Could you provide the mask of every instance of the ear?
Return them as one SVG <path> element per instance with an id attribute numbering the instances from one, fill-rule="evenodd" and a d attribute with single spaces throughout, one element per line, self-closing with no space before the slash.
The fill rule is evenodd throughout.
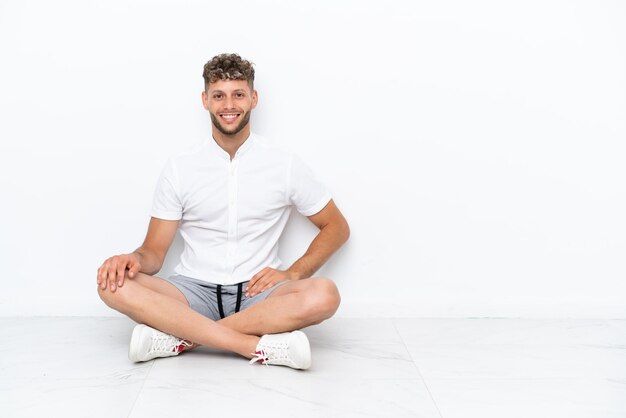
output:
<path id="1" fill-rule="evenodd" d="M 258 94 L 257 90 L 253 90 L 252 93 L 252 104 L 251 108 L 253 109 L 256 108 L 256 107 L 258 103 Z"/>
<path id="2" fill-rule="evenodd" d="M 209 110 L 208 97 L 208 96 L 205 89 L 203 92 L 202 90 L 202 99 L 203 107 L 207 110 Z"/>

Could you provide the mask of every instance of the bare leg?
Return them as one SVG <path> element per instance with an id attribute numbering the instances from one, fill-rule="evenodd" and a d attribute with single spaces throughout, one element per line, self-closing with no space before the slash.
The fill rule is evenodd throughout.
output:
<path id="1" fill-rule="evenodd" d="M 192 310 L 181 292 L 173 285 L 165 280 L 140 273 L 133 279 L 127 278 L 123 287 L 114 291 L 98 289 L 101 298 L 110 307 L 128 316 L 139 323 L 143 323 L 164 332 L 192 342 L 196 345 L 203 345 L 235 352 L 250 358 L 255 349 L 261 335 L 290 331 L 319 323 L 333 315 L 339 306 L 340 296 L 334 283 L 330 279 L 315 278 L 286 283 L 273 291 L 266 300 L 238 313 L 216 322 Z"/>
<path id="2" fill-rule="evenodd" d="M 317 324 L 331 317 L 337 311 L 340 301 L 340 296 L 336 286 L 331 280 L 323 278 L 311 278 L 297 281 L 289 282 L 277 288 L 263 301 L 249 308 L 222 319 L 218 323 L 245 334 L 262 335 L 296 330 L 311 325 Z"/>
<path id="3" fill-rule="evenodd" d="M 155 276 L 151 276 L 141 273 L 139 273 L 135 278 L 131 279 L 145 287 L 173 298 L 188 306 L 189 304 L 187 300 L 181 291 L 175 286 L 168 281 L 159 277 Z"/>
<path id="4" fill-rule="evenodd" d="M 229 328 L 210 319 L 194 311 L 186 304 L 183 295 L 172 285 L 166 281 L 164 285 L 156 279 L 146 275 L 139 274 L 136 279 L 126 279 L 124 285 L 112 293 L 108 287 L 105 291 L 98 287 L 99 295 L 108 306 L 128 316 L 136 322 L 146 324 L 163 332 L 206 346 L 235 352 L 250 359 L 260 338 L 254 335 L 248 335 Z M 154 290 L 155 286 L 160 288 L 164 293 Z M 179 298 L 172 289 L 179 293 Z M 149 288 L 145 283 L 151 283 Z"/>

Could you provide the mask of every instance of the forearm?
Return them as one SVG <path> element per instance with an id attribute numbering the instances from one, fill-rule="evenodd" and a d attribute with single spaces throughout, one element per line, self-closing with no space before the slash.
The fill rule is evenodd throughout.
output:
<path id="1" fill-rule="evenodd" d="M 335 225 L 328 225 L 321 229 L 319 233 L 311 243 L 305 254 L 294 263 L 287 271 L 291 274 L 292 278 L 297 280 L 311 277 L 347 240 L 349 236 L 349 230 L 347 224 L 339 224 Z"/>
<path id="2" fill-rule="evenodd" d="M 138 258 L 141 266 L 140 271 L 146 274 L 150 275 L 154 275 L 160 270 L 162 266 L 163 258 L 161 257 L 153 251 L 150 250 L 143 247 L 140 247 L 133 252 Z"/>

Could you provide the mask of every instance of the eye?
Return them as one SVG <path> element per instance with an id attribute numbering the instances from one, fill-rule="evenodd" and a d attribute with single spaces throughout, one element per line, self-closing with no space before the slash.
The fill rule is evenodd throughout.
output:
<path id="1" fill-rule="evenodd" d="M 239 93 L 236 93 L 236 97 L 238 98 L 242 98 L 246 95 L 245 94 L 241 92 L 237 92 Z"/>
<path id="2" fill-rule="evenodd" d="M 220 100 L 223 96 L 224 95 L 217 93 L 219 94 L 214 94 L 213 97 L 213 99 L 218 100 Z"/>

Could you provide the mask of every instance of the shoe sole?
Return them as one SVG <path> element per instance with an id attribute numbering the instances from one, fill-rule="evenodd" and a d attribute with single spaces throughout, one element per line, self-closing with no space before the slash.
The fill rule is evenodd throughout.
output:
<path id="1" fill-rule="evenodd" d="M 133 362 L 143 362 L 138 357 L 139 354 L 138 351 L 140 347 L 139 341 L 141 341 L 141 335 L 144 330 L 148 328 L 146 325 L 140 324 L 135 327 L 132 334 L 130 343 L 128 357 Z"/>

